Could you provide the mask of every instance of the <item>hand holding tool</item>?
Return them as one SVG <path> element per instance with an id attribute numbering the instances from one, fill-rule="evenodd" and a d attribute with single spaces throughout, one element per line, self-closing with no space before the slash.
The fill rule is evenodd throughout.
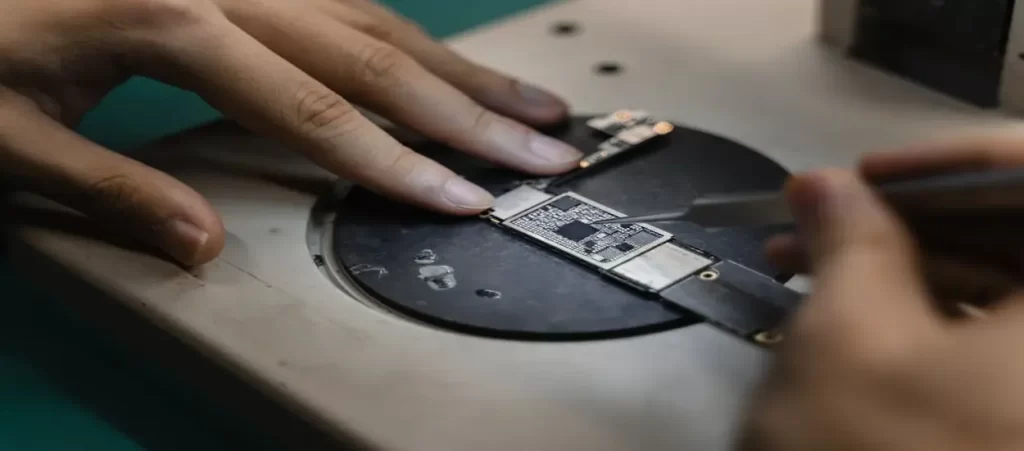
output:
<path id="1" fill-rule="evenodd" d="M 923 176 L 873 184 L 875 189 L 901 216 L 928 220 L 959 219 L 997 220 L 1024 212 L 1024 168 L 1010 168 Z M 782 192 L 746 192 L 742 193 L 711 195 L 696 199 L 690 206 L 679 210 L 604 220 L 595 223 L 600 224 L 688 221 L 708 228 L 784 225 L 793 223 L 794 218 Z"/>

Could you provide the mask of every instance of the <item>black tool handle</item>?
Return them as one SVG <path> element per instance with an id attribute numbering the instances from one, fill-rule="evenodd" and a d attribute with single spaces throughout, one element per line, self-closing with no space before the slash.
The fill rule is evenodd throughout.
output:
<path id="1" fill-rule="evenodd" d="M 1024 278 L 1024 168 L 1008 168 L 969 172 L 947 173 L 877 184 L 878 191 L 903 219 L 911 231 L 920 249 L 928 256 L 949 259 L 985 270 L 975 274 L 988 274 L 987 278 L 970 276 L 971 281 L 983 283 L 963 284 L 963 272 L 932 278 L 957 287 L 961 302 L 999 298 L 990 292 L 1006 292 L 1008 286 L 1016 289 Z M 970 286 L 982 295 L 970 296 L 962 292 L 964 286 Z M 991 282 L 995 276 L 1012 284 Z M 939 291 L 953 292 L 948 287 Z"/>
<path id="2" fill-rule="evenodd" d="M 915 217 L 991 214 L 1024 213 L 1024 168 L 1011 168 L 966 172 L 948 173 L 880 183 L 876 185 L 879 193 L 894 207 L 902 213 L 909 214 Z"/>

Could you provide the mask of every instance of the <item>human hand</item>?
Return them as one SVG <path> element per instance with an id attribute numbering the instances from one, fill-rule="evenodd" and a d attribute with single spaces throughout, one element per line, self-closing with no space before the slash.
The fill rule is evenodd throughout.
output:
<path id="1" fill-rule="evenodd" d="M 920 264 L 928 286 L 942 308 L 957 310 L 964 304 L 986 305 L 1017 289 L 1024 271 L 1024 234 L 1019 233 L 1024 216 L 1018 215 L 1001 221 L 978 221 L 968 217 L 959 220 L 948 218 L 941 222 L 905 219 L 920 253 Z M 859 170 L 861 176 L 868 180 L 881 181 L 948 172 L 964 172 L 1024 165 L 1024 139 L 1016 135 L 991 135 L 923 143 L 909 147 L 870 154 L 863 158 Z M 774 238 L 767 246 L 768 257 L 779 267 L 790 272 L 807 272 L 809 264 L 805 245 L 794 234 Z"/>
<path id="2" fill-rule="evenodd" d="M 802 247 L 789 238 L 774 243 L 776 258 L 792 263 L 804 260 L 814 277 L 813 292 L 788 327 L 774 367 L 754 402 L 740 448 L 761 451 L 843 450 L 921 450 L 938 451 L 1022 449 L 1024 443 L 1024 365 L 1017 357 L 1016 343 L 1024 339 L 1024 298 L 1018 292 L 1003 298 L 980 319 L 950 318 L 939 305 L 938 294 L 928 281 L 921 252 L 911 231 L 882 204 L 861 181 L 848 173 L 828 172 L 796 177 L 787 190 L 800 222 Z M 1014 146 L 977 146 L 969 144 L 935 148 L 927 155 L 912 151 L 866 158 L 862 171 L 877 176 L 1024 161 L 1024 153 Z"/>
<path id="3" fill-rule="evenodd" d="M 404 147 L 354 109 L 352 102 L 472 155 L 519 170 L 542 175 L 561 173 L 575 166 L 580 154 L 570 146 L 539 134 L 517 120 L 538 125 L 558 122 L 567 115 L 567 105 L 552 95 L 465 60 L 384 8 L 368 0 L 124 0 L 34 1 L 0 0 L 0 171 L 5 179 L 155 244 L 184 264 L 201 264 L 214 258 L 223 247 L 224 233 L 219 217 L 199 194 L 168 175 L 107 150 L 67 129 L 113 88 L 132 75 L 144 75 L 197 92 L 206 101 L 246 127 L 284 141 L 322 167 L 388 196 L 448 214 L 473 214 L 489 207 L 491 195 L 440 165 Z"/>

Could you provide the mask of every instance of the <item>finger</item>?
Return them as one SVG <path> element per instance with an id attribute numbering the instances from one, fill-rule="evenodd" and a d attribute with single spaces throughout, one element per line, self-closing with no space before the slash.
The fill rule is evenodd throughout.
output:
<path id="1" fill-rule="evenodd" d="M 901 149 L 869 154 L 862 159 L 860 169 L 864 176 L 871 179 L 881 179 L 954 170 L 975 170 L 988 168 L 1024 165 L 1024 137 L 990 135 L 949 141 L 926 143 L 916 145 Z"/>
<path id="2" fill-rule="evenodd" d="M 765 252 L 768 260 L 780 270 L 789 273 L 806 273 L 809 269 L 808 258 L 804 247 L 796 235 L 788 234 L 776 236 L 769 240 L 765 247 Z"/>
<path id="3" fill-rule="evenodd" d="M 468 60 L 446 46 L 436 41 L 415 25 L 403 19 L 397 14 L 376 2 L 357 0 L 335 1 L 331 10 L 333 16 L 368 34 L 402 49 L 432 72 L 438 75 L 488 108 L 505 115 L 537 125 L 546 125 L 565 120 L 569 109 L 565 102 L 555 95 L 543 89 L 523 82 Z"/>
<path id="4" fill-rule="evenodd" d="M 531 173 L 549 175 L 561 173 L 577 166 L 581 154 L 569 145 L 541 134 L 523 125 L 485 109 L 461 92 L 429 72 L 399 50 L 324 16 L 312 14 L 286 3 L 273 3 L 247 7 L 231 14 L 232 18 L 276 52 L 347 98 L 367 107 L 392 120 L 415 129 L 429 137 L 493 162 Z M 309 48 L 316 48 L 319 52 L 310 52 Z"/>
<path id="5" fill-rule="evenodd" d="M 183 264 L 194 265 L 210 261 L 220 253 L 224 244 L 223 225 L 211 206 L 197 193 L 169 175 L 107 150 L 81 137 L 52 119 L 30 101 L 0 88 L 0 173 L 33 191 L 118 229 L 124 229 L 158 247 Z"/>
<path id="6" fill-rule="evenodd" d="M 490 206 L 493 200 L 489 193 L 459 177 L 448 169 L 406 148 L 363 116 L 343 98 L 282 58 L 229 21 L 210 19 L 211 23 L 189 30 L 189 34 L 180 34 L 160 40 L 176 69 L 173 73 L 165 70 L 160 75 L 197 92 L 209 102 L 249 128 L 280 138 L 326 169 L 384 195 L 417 205 L 452 214 L 475 214 Z"/>
<path id="7" fill-rule="evenodd" d="M 808 244 L 815 285 L 814 305 L 809 305 L 808 310 L 816 309 L 838 315 L 845 321 L 872 324 L 877 317 L 907 322 L 933 317 L 917 263 L 914 246 L 903 226 L 872 193 L 869 189 L 850 174 L 837 171 L 827 171 L 795 177 L 786 190 Z"/>

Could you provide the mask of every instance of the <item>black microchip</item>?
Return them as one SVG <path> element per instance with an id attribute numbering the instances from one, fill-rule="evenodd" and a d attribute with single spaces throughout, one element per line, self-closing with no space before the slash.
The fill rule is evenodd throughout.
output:
<path id="1" fill-rule="evenodd" d="M 584 247 L 588 248 L 592 248 L 595 246 L 595 242 L 591 241 L 587 241 L 583 243 Z"/>
<path id="2" fill-rule="evenodd" d="M 550 206 L 558 209 L 563 211 L 567 211 L 576 206 L 580 205 L 582 202 L 570 196 L 566 196 L 547 204 Z"/>
<path id="3" fill-rule="evenodd" d="M 573 241 L 578 242 L 598 232 L 598 230 L 591 226 L 579 221 L 573 221 L 557 229 L 555 232 L 559 235 Z"/>
<path id="4" fill-rule="evenodd" d="M 627 252 L 635 248 L 634 246 L 628 243 L 621 243 L 615 246 L 618 250 L 619 250 L 623 252 Z"/>

